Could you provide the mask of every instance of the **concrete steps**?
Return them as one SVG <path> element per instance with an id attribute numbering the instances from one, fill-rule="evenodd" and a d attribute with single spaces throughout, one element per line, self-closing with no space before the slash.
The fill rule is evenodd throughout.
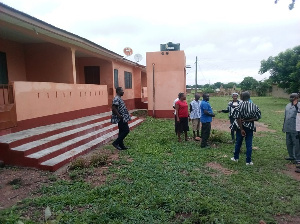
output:
<path id="1" fill-rule="evenodd" d="M 108 142 L 119 134 L 117 124 L 111 124 L 110 121 L 111 112 L 107 112 L 100 114 L 94 115 L 68 121 L 30 129 L 18 132 L 0 136 L 0 160 L 3 160 L 6 164 L 30 167 L 34 167 L 40 169 L 54 171 L 73 160 L 80 155 L 84 154 L 95 148 Z M 133 116 L 129 124 L 130 129 L 132 129 L 141 123 L 144 120 Z"/>

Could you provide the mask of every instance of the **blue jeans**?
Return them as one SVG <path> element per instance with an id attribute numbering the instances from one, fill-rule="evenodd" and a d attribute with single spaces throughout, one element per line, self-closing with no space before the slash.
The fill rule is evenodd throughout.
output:
<path id="1" fill-rule="evenodd" d="M 235 159 L 239 159 L 240 150 L 243 142 L 243 140 L 245 137 L 246 147 L 246 163 L 250 163 L 251 162 L 252 148 L 253 134 L 253 130 L 252 130 L 248 128 L 244 127 L 244 131 L 246 132 L 246 136 L 244 137 L 242 135 L 240 129 L 237 129 L 236 134 L 236 139 L 235 148 L 234 157 Z"/>

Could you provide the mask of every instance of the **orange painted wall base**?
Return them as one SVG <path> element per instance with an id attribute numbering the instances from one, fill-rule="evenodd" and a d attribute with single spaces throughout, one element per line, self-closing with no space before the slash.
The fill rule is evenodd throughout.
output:
<path id="1" fill-rule="evenodd" d="M 148 110 L 148 115 L 151 116 L 155 117 L 156 118 L 173 118 L 174 120 L 174 110 L 154 110 L 154 116 L 153 115 L 153 110 Z"/>

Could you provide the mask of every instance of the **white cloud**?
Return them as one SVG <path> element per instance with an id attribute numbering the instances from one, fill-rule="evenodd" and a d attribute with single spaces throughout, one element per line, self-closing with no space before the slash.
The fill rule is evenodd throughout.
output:
<path id="1" fill-rule="evenodd" d="M 185 51 L 187 64 L 193 65 L 187 76 L 187 83 L 192 84 L 196 78 L 191 78 L 195 73 L 195 61 L 197 55 L 199 70 L 199 82 L 220 82 L 240 81 L 246 76 L 253 76 L 258 80 L 263 76 L 257 75 L 260 65 L 260 61 L 271 56 L 275 56 L 280 52 L 299 45 L 300 35 L 299 29 L 300 17 L 300 2 L 296 1 L 294 10 L 287 9 L 292 0 L 280 0 L 277 5 L 272 1 L 254 0 L 250 1 L 234 0 L 216 0 L 212 1 L 200 0 L 173 1 L 169 0 L 155 0 L 142 2 L 137 0 L 124 1 L 120 0 L 106 1 L 87 0 L 83 2 L 78 0 L 1 0 L 3 3 L 46 22 L 90 40 L 110 50 L 122 55 L 124 47 L 131 47 L 135 53 L 143 54 L 144 59 L 140 62 L 144 65 L 146 52 L 160 51 L 160 44 L 169 42 L 180 43 L 181 49 Z"/>

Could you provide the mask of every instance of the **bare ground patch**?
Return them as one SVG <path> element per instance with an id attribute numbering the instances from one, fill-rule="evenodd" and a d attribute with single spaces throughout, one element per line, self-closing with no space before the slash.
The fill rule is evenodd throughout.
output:
<path id="1" fill-rule="evenodd" d="M 218 171 L 223 174 L 226 175 L 238 174 L 237 173 L 239 172 L 231 170 L 224 167 L 220 164 L 216 162 L 209 162 L 211 163 L 207 163 L 206 166 L 207 167 L 211 168 Z M 217 174 L 211 174 L 211 176 L 217 176 Z"/>
<path id="2" fill-rule="evenodd" d="M 274 217 L 278 223 L 279 224 L 299 224 L 300 222 L 300 216 L 296 216 L 282 215 L 278 215 L 280 216 L 276 216 Z"/>
<path id="3" fill-rule="evenodd" d="M 286 169 L 282 171 L 285 174 L 289 176 L 298 181 L 300 181 L 300 173 L 296 173 L 295 170 L 296 168 L 294 164 L 293 164 L 290 163 L 286 165 Z"/>
<path id="4" fill-rule="evenodd" d="M 230 132 L 230 124 L 229 120 L 225 119 L 222 119 L 214 118 L 212 122 L 212 128 L 217 130 Z M 277 131 L 268 128 L 268 125 L 266 125 L 260 122 L 255 122 L 256 127 L 256 131 L 259 132 L 275 132 Z"/>
<path id="5" fill-rule="evenodd" d="M 26 198 L 35 197 L 40 196 L 34 193 L 43 185 L 51 184 L 53 178 L 54 179 L 65 180 L 70 181 L 70 169 L 69 171 L 70 163 L 54 172 L 43 171 L 31 168 L 13 167 L 7 166 L 0 169 L 0 210 L 3 209 L 8 208 L 20 201 Z M 106 182 L 109 166 L 111 166 L 114 161 L 119 161 L 119 151 L 114 149 L 106 149 L 98 148 L 85 155 L 80 157 L 83 158 L 88 162 L 95 153 L 100 153 L 108 156 L 107 163 L 103 166 L 95 167 L 83 177 L 85 181 L 89 183 L 93 186 L 97 186 L 105 183 Z M 127 162 L 132 162 L 132 159 L 124 157 Z"/>

